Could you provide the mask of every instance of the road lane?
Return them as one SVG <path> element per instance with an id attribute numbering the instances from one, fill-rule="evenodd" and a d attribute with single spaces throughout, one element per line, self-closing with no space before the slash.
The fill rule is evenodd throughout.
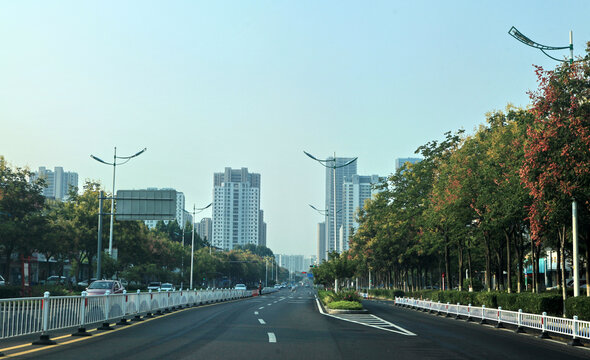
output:
<path id="1" fill-rule="evenodd" d="M 558 359 L 566 356 L 570 359 L 588 358 L 589 352 L 540 340 L 463 322 L 434 316 L 373 301 L 365 302 L 371 314 L 359 318 L 371 326 L 354 323 L 323 315 L 318 310 L 315 298 L 310 288 L 300 287 L 294 292 L 284 289 L 275 293 L 249 299 L 183 310 L 149 321 L 63 346 L 45 348 L 41 351 L 22 356 L 29 359 L 188 359 L 362 359 L 497 359 Z M 417 336 L 409 336 L 400 331 L 396 333 L 379 329 L 390 324 L 413 332 Z"/>

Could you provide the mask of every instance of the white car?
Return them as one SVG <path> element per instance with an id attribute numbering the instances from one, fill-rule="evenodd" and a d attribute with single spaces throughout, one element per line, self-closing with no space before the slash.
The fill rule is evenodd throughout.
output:
<path id="1" fill-rule="evenodd" d="M 236 290 L 247 290 L 247 288 L 245 284 L 236 284 L 235 287 Z"/>
<path id="2" fill-rule="evenodd" d="M 163 283 L 162 285 L 161 283 L 160 290 L 163 291 L 175 291 L 175 287 L 170 283 Z"/>

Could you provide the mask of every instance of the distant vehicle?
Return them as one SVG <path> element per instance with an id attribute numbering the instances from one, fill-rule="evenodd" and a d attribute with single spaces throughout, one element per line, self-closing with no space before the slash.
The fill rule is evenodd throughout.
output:
<path id="1" fill-rule="evenodd" d="M 161 283 L 160 290 L 163 291 L 175 291 L 175 287 L 170 283 L 163 283 L 162 285 Z"/>
<path id="2" fill-rule="evenodd" d="M 279 284 L 275 284 L 274 287 L 276 289 L 281 289 L 281 285 Z"/>
<path id="3" fill-rule="evenodd" d="M 147 289 L 149 290 L 156 291 L 160 289 L 162 284 L 160 283 L 162 282 L 150 282 L 148 285 Z"/>
<path id="4" fill-rule="evenodd" d="M 46 285 L 53 285 L 62 284 L 62 285 L 66 283 L 66 277 L 64 276 L 59 276 L 55 275 L 47 278 L 45 282 Z"/>
<path id="5" fill-rule="evenodd" d="M 89 283 L 88 280 L 82 280 L 77 283 L 78 286 L 87 287 L 88 287 Z M 98 280 L 95 278 L 91 278 L 90 281 L 91 284 L 92 282 Z"/>
<path id="6" fill-rule="evenodd" d="M 119 281 L 115 280 L 99 280 L 91 283 L 86 290 L 89 296 L 98 295 L 104 295 L 108 290 L 112 294 L 118 294 L 123 293 L 124 288 Z"/>
<path id="7" fill-rule="evenodd" d="M 236 284 L 234 288 L 234 289 L 239 290 L 247 290 L 247 288 L 245 284 Z"/>

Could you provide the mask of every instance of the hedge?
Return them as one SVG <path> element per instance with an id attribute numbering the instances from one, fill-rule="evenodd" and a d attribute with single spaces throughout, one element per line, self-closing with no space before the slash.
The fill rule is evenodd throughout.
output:
<path id="1" fill-rule="evenodd" d="M 578 297 L 571 297 L 566 299 L 566 316 L 571 319 L 575 314 L 581 320 L 590 320 L 590 297 L 584 296 L 580 296 Z"/>
<path id="2" fill-rule="evenodd" d="M 354 301 L 346 301 L 342 300 L 344 301 L 334 301 L 326 305 L 327 307 L 331 309 L 348 310 L 362 310 L 363 308 L 361 303 Z"/>
<path id="3" fill-rule="evenodd" d="M 424 290 L 404 293 L 398 290 L 396 296 L 403 296 L 424 299 L 429 299 L 436 302 L 467 305 L 480 306 L 484 305 L 488 308 L 495 308 L 500 307 L 504 310 L 518 311 L 520 309 L 526 313 L 540 314 L 546 311 L 548 315 L 557 316 L 561 316 L 563 309 L 563 301 L 561 295 L 556 293 L 545 293 L 541 294 L 525 293 L 485 292 L 472 292 L 452 290 L 453 291 Z M 393 299 L 393 290 L 376 289 L 369 292 L 376 296 L 386 296 Z"/>

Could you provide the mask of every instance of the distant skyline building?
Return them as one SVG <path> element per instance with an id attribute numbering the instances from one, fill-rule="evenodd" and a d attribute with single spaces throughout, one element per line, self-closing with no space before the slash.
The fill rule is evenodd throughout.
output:
<path id="1" fill-rule="evenodd" d="M 342 225 L 343 213 L 342 190 L 345 177 L 350 177 L 357 174 L 357 161 L 343 167 L 339 167 L 354 159 L 355 158 L 336 157 L 335 182 L 334 179 L 334 169 L 326 166 L 326 177 L 325 181 L 326 187 L 325 201 L 326 217 L 326 240 L 327 238 L 326 252 L 339 251 L 339 232 Z M 334 157 L 330 157 L 326 160 L 328 165 L 332 165 L 334 161 Z M 334 204 L 333 197 L 336 193 L 336 213 L 333 217 L 334 209 Z M 334 231 L 334 216 L 336 220 L 336 234 Z M 334 190 L 334 181 L 335 183 L 335 193 Z"/>
<path id="2" fill-rule="evenodd" d="M 419 158 L 413 158 L 409 157 L 411 158 L 397 158 L 395 161 L 395 170 L 397 173 L 397 170 L 403 166 L 406 162 L 408 162 L 412 164 L 415 164 L 421 161 L 423 159 Z"/>
<path id="3" fill-rule="evenodd" d="M 67 200 L 70 188 L 78 188 L 78 173 L 74 172 L 64 172 L 63 167 L 55 167 L 53 171 L 50 170 L 45 167 L 39 167 L 38 171 L 32 173 L 31 182 L 42 177 L 45 181 L 45 186 L 42 191 L 42 195 L 49 198 L 61 201 Z"/>
<path id="4" fill-rule="evenodd" d="M 266 229 L 267 225 L 264 221 L 264 211 L 260 209 L 259 216 L 259 240 L 258 245 L 266 246 Z"/>
<path id="5" fill-rule="evenodd" d="M 214 173 L 213 206 L 213 218 L 212 245 L 225 250 L 230 250 L 239 245 L 253 244 L 258 246 L 260 239 L 260 174 L 254 173 L 249 173 L 247 168 L 235 169 L 226 166 L 224 173 Z"/>
<path id="6" fill-rule="evenodd" d="M 202 218 L 199 223 L 196 224 L 196 230 L 202 240 L 204 240 L 210 243 L 212 238 L 212 233 L 213 223 L 211 218 L 205 217 L 207 218 Z"/>
<path id="7" fill-rule="evenodd" d="M 342 212 L 343 224 L 341 229 L 342 233 L 339 246 L 337 250 L 340 253 L 349 249 L 349 240 L 354 231 L 358 229 L 359 225 L 356 220 L 359 211 L 364 205 L 365 201 L 380 191 L 373 189 L 373 185 L 380 184 L 381 178 L 377 175 L 366 176 L 358 175 L 353 175 L 344 179 L 343 188 L 343 203 Z"/>
<path id="8" fill-rule="evenodd" d="M 184 193 L 177 191 L 176 196 L 176 214 L 175 219 L 181 229 L 185 226 L 187 221 L 191 221 L 192 215 L 188 213 L 185 209 L 185 198 Z M 159 220 L 144 220 L 145 225 L 150 229 L 154 229 Z M 147 190 L 176 190 L 172 188 L 164 188 L 160 189 L 153 187 L 155 188 L 147 188 Z M 171 220 L 163 220 L 164 224 L 168 224 Z"/>
<path id="9" fill-rule="evenodd" d="M 311 255 L 311 256 L 304 257 L 304 271 L 308 271 L 312 264 L 313 265 L 317 264 L 317 258 L 315 255 Z"/>
<path id="10" fill-rule="evenodd" d="M 324 222 L 320 222 L 322 223 L 318 223 L 317 231 L 317 259 L 318 259 L 320 263 L 327 260 L 327 255 L 326 228 L 326 223 Z"/>
<path id="11" fill-rule="evenodd" d="M 304 259 L 304 255 L 295 255 L 275 254 L 275 258 L 280 267 L 288 269 L 290 273 L 296 272 L 299 273 L 303 271 L 307 271 L 309 267 L 305 267 Z"/>

